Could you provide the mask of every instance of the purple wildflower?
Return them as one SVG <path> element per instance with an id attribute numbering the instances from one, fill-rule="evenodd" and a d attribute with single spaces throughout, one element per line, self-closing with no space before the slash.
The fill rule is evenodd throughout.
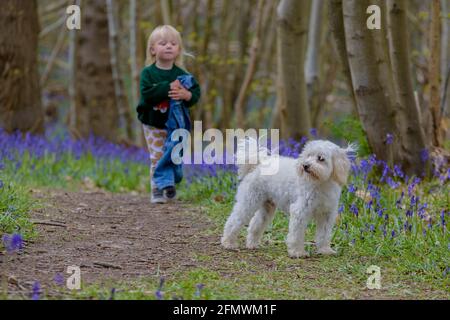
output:
<path id="1" fill-rule="evenodd" d="M 342 213 L 344 210 L 344 205 L 340 205 L 338 209 L 338 214 L 342 214 Z"/>
<path id="2" fill-rule="evenodd" d="M 387 145 L 391 145 L 393 142 L 394 137 L 393 136 L 392 134 L 388 133 L 386 136 L 386 143 Z"/>
<path id="3" fill-rule="evenodd" d="M 63 286 L 64 284 L 64 277 L 61 273 L 57 273 L 54 278 L 55 279 L 53 279 L 57 286 Z"/>
<path id="4" fill-rule="evenodd" d="M 396 235 L 395 230 L 392 230 L 391 234 L 391 238 L 394 238 Z"/>
<path id="5" fill-rule="evenodd" d="M 195 295 L 196 297 L 200 297 L 202 289 L 206 286 L 203 284 L 197 284 L 196 287 L 196 291 Z"/>
<path id="6" fill-rule="evenodd" d="M 357 189 L 354 185 L 355 184 L 349 184 L 348 187 L 348 192 L 353 193 L 355 193 Z"/>
<path id="7" fill-rule="evenodd" d="M 404 197 L 404 193 L 402 190 L 401 197 L 400 195 L 399 199 L 396 200 L 396 206 L 399 210 L 401 208 L 401 204 Z"/>
<path id="8" fill-rule="evenodd" d="M 16 233 L 11 236 L 6 234 L 2 236 L 2 241 L 4 246 L 9 254 L 20 251 L 23 247 L 23 239 L 21 235 Z"/>
<path id="9" fill-rule="evenodd" d="M 353 205 L 352 203 L 349 209 L 356 217 L 358 217 L 359 211 L 357 206 L 353 203 Z"/>
<path id="10" fill-rule="evenodd" d="M 370 230 L 371 232 L 375 232 L 375 227 L 372 223 L 370 226 Z"/>
<path id="11" fill-rule="evenodd" d="M 39 300 L 41 292 L 41 286 L 39 282 L 37 281 L 36 280 L 33 284 L 32 289 L 32 300 Z"/>
<path id="12" fill-rule="evenodd" d="M 403 171 L 402 171 L 400 166 L 396 165 L 394 165 L 394 176 L 401 177 L 399 178 L 404 178 L 405 175 L 404 175 Z"/>
<path id="13" fill-rule="evenodd" d="M 420 158 L 423 163 L 427 162 L 429 158 L 429 153 L 427 149 L 423 149 L 420 153 Z"/>
<path id="14" fill-rule="evenodd" d="M 401 184 L 397 182 L 396 182 L 390 177 L 389 176 L 386 180 L 387 184 L 393 189 L 395 189 Z"/>
<path id="15" fill-rule="evenodd" d="M 4 184 L 2 180 L 0 180 L 0 189 L 3 188 Z"/>
<path id="16" fill-rule="evenodd" d="M 315 138 L 317 138 L 317 129 L 315 128 L 311 128 L 310 130 L 310 134 Z"/>

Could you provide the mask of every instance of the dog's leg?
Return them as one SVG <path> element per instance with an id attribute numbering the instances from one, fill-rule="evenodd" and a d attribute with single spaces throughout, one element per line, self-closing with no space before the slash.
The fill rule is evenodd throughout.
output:
<path id="1" fill-rule="evenodd" d="M 228 249 L 234 249 L 238 248 L 238 240 L 239 232 L 243 226 L 247 224 L 258 209 L 260 205 L 251 200 L 247 202 L 247 201 L 238 200 L 234 206 L 233 210 L 226 223 L 224 228 L 224 232 L 221 240 L 221 244 Z"/>
<path id="2" fill-rule="evenodd" d="M 293 206 L 295 207 L 291 207 L 291 211 L 289 225 L 289 230 L 286 243 L 288 248 L 288 252 L 290 257 L 295 258 L 306 257 L 308 255 L 304 248 L 304 239 L 307 226 L 312 213 L 308 211 L 304 208 Z"/>
<path id="3" fill-rule="evenodd" d="M 246 245 L 248 249 L 256 249 L 259 245 L 261 239 L 266 229 L 270 224 L 272 222 L 275 215 L 275 207 L 274 203 L 270 201 L 266 201 L 262 207 L 256 213 L 253 217 L 248 228 L 248 233 L 247 238 Z"/>
<path id="4" fill-rule="evenodd" d="M 317 224 L 315 240 L 316 241 L 317 251 L 319 254 L 328 255 L 336 254 L 336 251 L 331 248 L 331 241 L 332 229 L 336 221 L 337 211 L 333 211 L 332 213 L 317 216 Z"/>

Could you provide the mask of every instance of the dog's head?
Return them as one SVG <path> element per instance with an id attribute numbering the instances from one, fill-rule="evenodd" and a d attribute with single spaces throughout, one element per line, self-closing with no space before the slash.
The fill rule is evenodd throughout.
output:
<path id="1" fill-rule="evenodd" d="M 298 162 L 298 171 L 301 177 L 311 181 L 324 182 L 332 179 L 340 185 L 342 186 L 346 184 L 351 164 L 347 155 L 350 152 L 355 151 L 353 146 L 349 145 L 346 149 L 341 148 L 335 144 L 329 141 L 319 140 L 315 140 L 307 143 L 299 157 Z"/>

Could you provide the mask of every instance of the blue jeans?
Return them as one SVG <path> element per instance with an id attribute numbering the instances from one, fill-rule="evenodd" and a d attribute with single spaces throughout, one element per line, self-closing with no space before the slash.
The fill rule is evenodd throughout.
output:
<path id="1" fill-rule="evenodd" d="M 153 179 L 158 189 L 163 189 L 170 186 L 173 186 L 177 183 L 181 182 L 183 175 L 182 164 L 174 164 L 171 157 L 173 148 L 179 143 L 181 143 L 181 138 L 176 141 L 172 141 L 171 134 L 177 129 L 183 129 L 190 130 L 190 123 L 189 112 L 182 101 L 170 99 L 170 104 L 168 118 L 166 123 L 167 133 L 167 138 L 164 144 L 164 152 L 157 164 L 153 175 Z M 193 86 L 192 75 L 184 75 L 177 78 L 186 89 L 190 89 Z M 180 156 L 183 156 L 182 151 Z"/>

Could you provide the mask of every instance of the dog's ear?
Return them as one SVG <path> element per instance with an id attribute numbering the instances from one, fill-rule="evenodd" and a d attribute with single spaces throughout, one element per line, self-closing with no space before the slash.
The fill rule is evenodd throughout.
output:
<path id="1" fill-rule="evenodd" d="M 346 150 L 339 148 L 334 152 L 333 157 L 333 168 L 332 177 L 338 184 L 342 186 L 346 184 L 349 173 L 350 167 L 351 165 L 349 159 L 348 159 Z"/>

